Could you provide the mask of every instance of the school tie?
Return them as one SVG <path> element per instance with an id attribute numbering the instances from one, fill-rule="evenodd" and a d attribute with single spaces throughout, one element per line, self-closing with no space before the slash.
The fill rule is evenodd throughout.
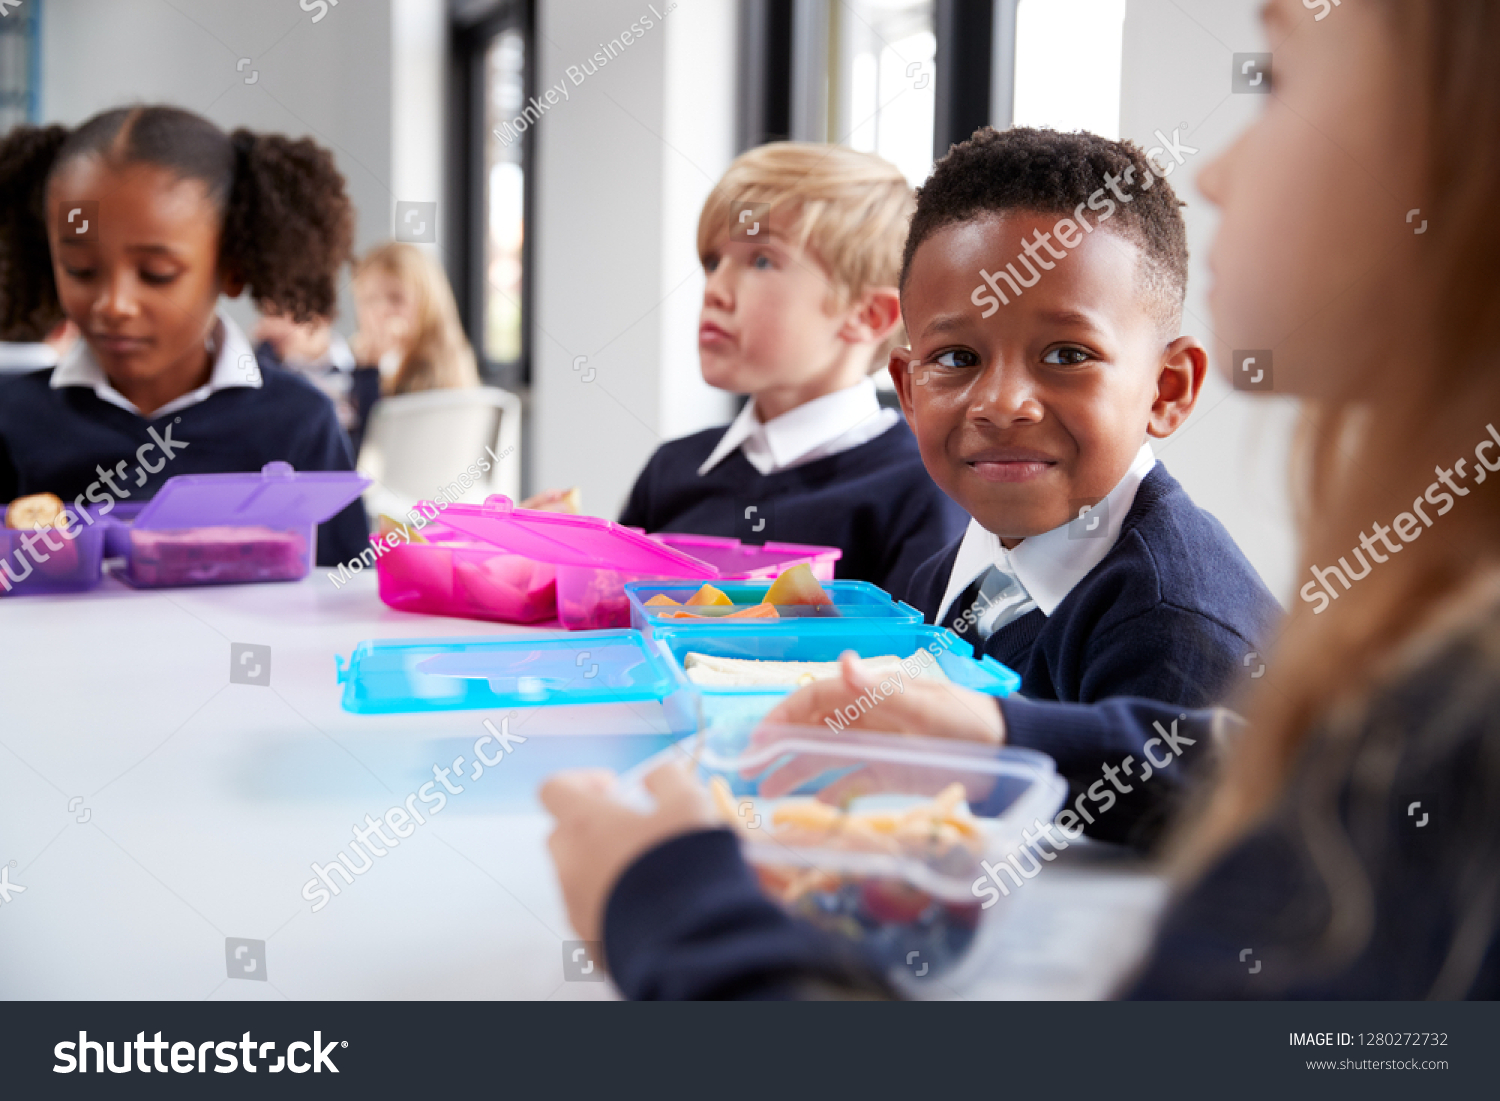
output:
<path id="1" fill-rule="evenodd" d="M 977 617 L 975 630 L 981 641 L 986 641 L 1001 628 L 1037 607 L 1036 603 L 1017 577 L 1006 567 L 997 563 L 991 565 L 982 576 L 975 607 Z"/>

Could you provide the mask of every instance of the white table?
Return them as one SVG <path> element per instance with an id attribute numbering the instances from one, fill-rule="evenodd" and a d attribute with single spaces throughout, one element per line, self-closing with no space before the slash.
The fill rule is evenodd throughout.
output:
<path id="1" fill-rule="evenodd" d="M 653 707 L 533 708 L 511 713 L 510 729 L 528 740 L 389 852 L 315 914 L 301 893 L 312 863 L 328 864 L 351 839 L 351 826 L 402 802 L 483 734 L 487 711 L 365 717 L 342 711 L 333 658 L 365 639 L 495 634 L 521 630 L 484 622 L 403 614 L 380 604 L 369 573 L 338 590 L 319 569 L 301 583 L 135 592 L 110 578 L 90 594 L 0 599 L 0 860 L 13 892 L 0 906 L 0 997 L 62 999 L 609 998 L 609 983 L 564 980 L 562 942 L 576 937 L 567 924 L 545 847 L 548 823 L 530 798 L 538 776 L 569 763 L 630 763 L 661 742 L 666 723 Z M 1062 860 L 1013 895 L 987 976 L 957 997 L 1097 997 L 1137 953 L 1162 892 L 1155 880 L 1132 870 L 1101 870 L 1087 858 Z M 230 683 L 231 643 L 268 645 L 272 654 L 270 686 Z M 226 978 L 226 937 L 265 941 L 264 980 Z"/>

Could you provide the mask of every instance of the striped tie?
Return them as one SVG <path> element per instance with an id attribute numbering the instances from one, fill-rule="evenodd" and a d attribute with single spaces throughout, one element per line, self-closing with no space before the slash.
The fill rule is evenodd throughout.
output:
<path id="1" fill-rule="evenodd" d="M 998 565 L 992 565 L 983 575 L 975 607 L 977 614 L 976 632 L 982 641 L 986 641 L 1001 628 L 1024 615 L 1037 606 L 1035 601 L 1012 573 Z"/>

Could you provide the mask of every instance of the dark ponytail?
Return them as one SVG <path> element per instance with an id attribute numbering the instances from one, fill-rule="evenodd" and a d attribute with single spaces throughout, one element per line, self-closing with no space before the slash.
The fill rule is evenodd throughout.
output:
<path id="1" fill-rule="evenodd" d="M 343 179 L 329 152 L 309 139 L 291 139 L 281 135 L 257 134 L 241 129 L 229 136 L 235 159 L 234 181 L 225 208 L 220 262 L 224 269 L 245 282 L 254 298 L 300 321 L 333 315 L 337 297 L 337 272 L 352 256 L 354 217 Z"/>
<path id="2" fill-rule="evenodd" d="M 44 127 L 16 126 L 0 142 L 0 341 L 40 341 L 64 318 L 56 293 L 47 237 L 45 203 L 46 181 L 70 132 L 64 126 L 52 125 Z"/>
<path id="3" fill-rule="evenodd" d="M 102 112 L 72 131 L 60 126 L 15 128 L 0 143 L 0 339 L 39 339 L 63 318 L 55 287 L 46 230 L 46 184 L 59 166 L 77 157 L 93 154 L 119 164 L 144 163 L 164 167 L 186 178 L 202 180 L 222 216 L 219 270 L 247 286 L 254 299 L 301 321 L 334 314 L 339 268 L 352 258 L 354 217 L 343 179 L 328 151 L 311 141 L 237 130 L 229 136 L 207 119 L 181 108 L 145 105 Z"/>

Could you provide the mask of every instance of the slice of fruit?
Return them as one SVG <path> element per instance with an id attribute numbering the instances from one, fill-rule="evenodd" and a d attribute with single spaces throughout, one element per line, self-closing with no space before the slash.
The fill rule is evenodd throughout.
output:
<path id="1" fill-rule="evenodd" d="M 17 498 L 8 505 L 5 515 L 5 526 L 13 530 L 32 531 L 39 525 L 45 527 L 53 527 L 64 508 L 60 498 L 50 493 L 42 493 Z"/>
<path id="2" fill-rule="evenodd" d="M 427 541 L 417 530 L 385 514 L 378 514 L 377 519 L 377 537 L 383 540 L 387 535 L 394 533 L 401 534 L 402 538 L 414 543 L 426 543 Z"/>
<path id="3" fill-rule="evenodd" d="M 739 609 L 719 618 L 728 619 L 756 619 L 781 618 L 774 605 L 763 603 Z"/>
<path id="4" fill-rule="evenodd" d="M 769 588 L 763 600 L 766 604 L 802 605 L 829 605 L 832 601 L 815 578 L 809 565 L 803 563 L 792 567 L 779 575 Z"/>
<path id="5" fill-rule="evenodd" d="M 569 514 L 581 514 L 581 494 L 577 486 L 564 490 L 550 490 L 533 496 L 520 503 L 519 507 L 540 511 Z"/>
<path id="6" fill-rule="evenodd" d="M 658 613 L 661 618 L 672 619 L 705 619 L 724 620 L 737 619 L 741 620 L 756 619 L 780 618 L 779 614 L 773 606 L 766 604 L 759 604 L 740 608 L 724 615 L 719 611 L 724 605 L 699 605 L 713 610 L 698 612 L 686 610 L 671 610 Z"/>
<path id="7" fill-rule="evenodd" d="M 664 594 L 657 594 L 645 602 L 646 606 L 680 606 L 680 603 L 674 599 Z"/>
<path id="8" fill-rule="evenodd" d="M 732 606 L 733 602 L 725 593 L 711 585 L 705 584 L 685 602 L 687 606 L 726 605 Z"/>

